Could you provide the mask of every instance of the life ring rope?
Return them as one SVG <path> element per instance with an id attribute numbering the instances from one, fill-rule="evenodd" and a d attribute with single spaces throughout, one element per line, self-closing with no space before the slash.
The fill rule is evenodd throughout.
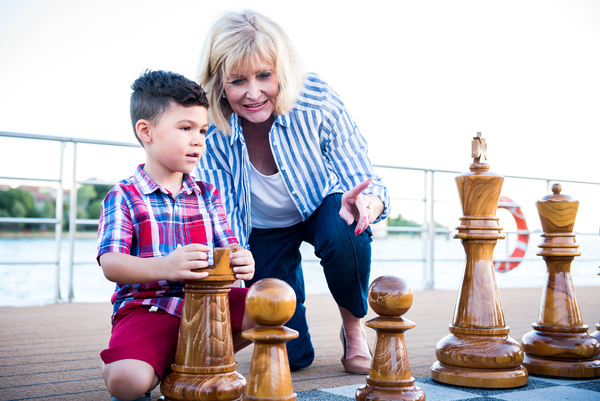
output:
<path id="1" fill-rule="evenodd" d="M 505 196 L 500 196 L 498 208 L 502 208 L 508 210 L 514 218 L 517 226 L 517 240 L 515 248 L 510 256 L 508 261 L 498 261 L 494 262 L 494 268 L 496 272 L 504 273 L 512 270 L 518 266 L 522 260 L 526 252 L 529 238 L 529 232 L 525 218 L 525 217 L 518 204 L 511 199 Z"/>

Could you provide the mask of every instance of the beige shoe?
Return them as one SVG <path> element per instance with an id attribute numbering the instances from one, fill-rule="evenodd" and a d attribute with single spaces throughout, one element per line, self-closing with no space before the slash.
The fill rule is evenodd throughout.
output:
<path id="1" fill-rule="evenodd" d="M 342 325 L 340 333 L 340 339 L 342 343 L 344 349 L 344 353 L 341 359 L 342 364 L 346 372 L 354 374 L 367 374 L 370 372 L 372 359 L 371 357 L 360 356 L 356 356 L 352 358 L 346 358 L 346 344 L 345 331 Z M 369 351 L 372 355 L 370 348 Z"/>

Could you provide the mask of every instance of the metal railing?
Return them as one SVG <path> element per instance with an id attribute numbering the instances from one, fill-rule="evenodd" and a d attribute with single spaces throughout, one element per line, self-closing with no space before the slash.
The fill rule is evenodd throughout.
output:
<path id="1" fill-rule="evenodd" d="M 82 219 L 77 219 L 77 186 L 85 184 L 107 184 L 99 181 L 77 180 L 77 145 L 81 143 L 99 145 L 126 147 L 139 147 L 139 144 L 120 142 L 93 140 L 78 138 L 17 133 L 0 131 L 0 137 L 16 138 L 32 140 L 60 142 L 58 178 L 50 179 L 14 176 L 0 176 L 0 179 L 23 181 L 50 182 L 57 183 L 55 218 L 51 219 L 27 218 L 14 218 L 0 217 L 0 223 L 23 223 L 40 224 L 49 223 L 55 225 L 55 247 L 56 251 L 54 260 L 48 262 L 32 261 L 7 262 L 0 259 L 0 265 L 48 264 L 55 265 L 55 302 L 61 301 L 60 278 L 61 248 L 63 218 L 63 197 L 66 180 L 63 173 L 64 167 L 64 149 L 68 143 L 73 143 L 72 172 L 69 215 L 69 234 L 68 239 L 69 243 L 68 264 L 68 301 L 73 301 L 73 275 L 75 240 L 77 225 L 98 225 L 98 220 Z"/>
<path id="2" fill-rule="evenodd" d="M 55 224 L 55 235 L 56 251 L 54 259 L 47 262 L 33 261 L 21 261 L 17 262 L 0 260 L 0 265 L 17 265 L 50 264 L 55 265 L 55 301 L 61 300 L 60 283 L 60 275 L 63 204 L 63 192 L 67 181 L 63 174 L 64 162 L 64 149 L 69 142 L 73 146 L 71 188 L 70 195 L 68 242 L 69 240 L 68 267 L 68 301 L 73 301 L 73 275 L 75 238 L 78 225 L 97 225 L 99 220 L 91 219 L 77 219 L 77 212 L 77 193 L 78 185 L 113 185 L 115 182 L 105 182 L 94 180 L 77 180 L 77 145 L 82 143 L 94 145 L 102 145 L 135 148 L 140 146 L 136 143 L 116 142 L 66 137 L 50 136 L 5 132 L 0 132 L 0 137 L 17 138 L 40 141 L 55 141 L 61 144 L 59 154 L 59 172 L 58 177 L 51 179 L 1 175 L 0 179 L 9 180 L 45 182 L 57 183 L 55 218 L 0 218 L 0 223 Z M 456 231 L 446 228 L 436 228 L 435 221 L 435 204 L 443 201 L 435 199 L 435 182 L 436 174 L 459 174 L 463 172 L 444 170 L 407 167 L 374 164 L 376 169 L 389 169 L 401 171 L 418 171 L 423 173 L 423 198 L 392 198 L 396 200 L 405 200 L 421 202 L 423 206 L 423 224 L 419 227 L 373 227 L 374 230 L 385 230 L 391 233 L 395 232 L 404 233 L 420 233 L 423 241 L 423 254 L 421 259 L 393 259 L 398 262 L 409 261 L 423 262 L 422 274 L 423 280 L 423 288 L 429 289 L 434 287 L 433 271 L 435 262 L 444 259 L 435 259 L 434 242 L 437 234 L 443 234 L 447 236 Z M 546 193 L 550 193 L 550 184 L 558 180 L 547 178 L 508 176 L 503 177 L 508 178 L 543 181 L 546 183 Z M 570 183 L 599 186 L 600 183 L 569 180 L 560 180 L 561 183 Z M 588 235 L 591 233 L 578 233 L 578 235 Z M 513 261 L 516 259 L 508 258 L 504 261 Z M 504 232 L 509 235 L 515 233 Z"/>

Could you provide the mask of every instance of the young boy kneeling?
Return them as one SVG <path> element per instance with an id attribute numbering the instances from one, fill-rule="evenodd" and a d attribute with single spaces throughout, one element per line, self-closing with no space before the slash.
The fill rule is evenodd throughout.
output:
<path id="1" fill-rule="evenodd" d="M 114 400 L 150 399 L 150 391 L 155 388 L 168 369 L 174 358 L 183 303 L 183 280 L 207 278 L 208 272 L 192 272 L 212 264 L 212 248 L 229 246 L 238 243 L 227 221 L 219 193 L 211 184 L 195 180 L 189 174 L 205 151 L 205 134 L 208 128 L 208 102 L 202 87 L 181 75 L 162 71 L 145 72 L 132 85 L 131 118 L 136 136 L 146 152 L 146 163 L 138 167 L 133 176 L 120 182 L 111 190 L 103 201 L 98 236 L 98 260 L 106 277 L 117 284 L 111 300 L 114 305 L 112 320 L 113 327 L 108 349 L 101 352 L 103 377 Z M 255 325 L 245 313 L 246 288 L 233 287 L 229 295 L 232 328 L 235 352 L 250 343 L 241 337 L 241 332 Z M 243 249 L 231 254 L 231 264 L 238 280 L 248 280 L 254 276 L 254 259 L 248 250 Z"/>

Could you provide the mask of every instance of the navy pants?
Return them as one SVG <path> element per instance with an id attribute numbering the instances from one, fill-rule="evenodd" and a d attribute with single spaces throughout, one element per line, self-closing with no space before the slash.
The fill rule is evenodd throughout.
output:
<path id="1" fill-rule="evenodd" d="M 371 232 L 369 228 L 358 236 L 354 234 L 356 223 L 349 225 L 339 216 L 342 194 L 332 194 L 325 198 L 308 220 L 287 228 L 263 229 L 253 228 L 249 240 L 250 249 L 255 260 L 255 274 L 252 280 L 245 282 L 248 287 L 258 280 L 265 278 L 278 278 L 288 283 L 295 290 L 297 302 L 295 313 L 286 326 L 299 332 L 299 337 L 288 342 L 287 348 L 291 371 L 310 366 L 314 358 L 314 351 L 311 341 L 306 318 L 304 279 L 301 264 L 300 244 L 305 241 L 313 245 L 315 249 L 315 254 L 321 261 L 328 286 L 331 293 L 338 305 L 347 309 L 358 318 L 365 316 L 368 310 L 367 300 L 371 257 Z"/>

